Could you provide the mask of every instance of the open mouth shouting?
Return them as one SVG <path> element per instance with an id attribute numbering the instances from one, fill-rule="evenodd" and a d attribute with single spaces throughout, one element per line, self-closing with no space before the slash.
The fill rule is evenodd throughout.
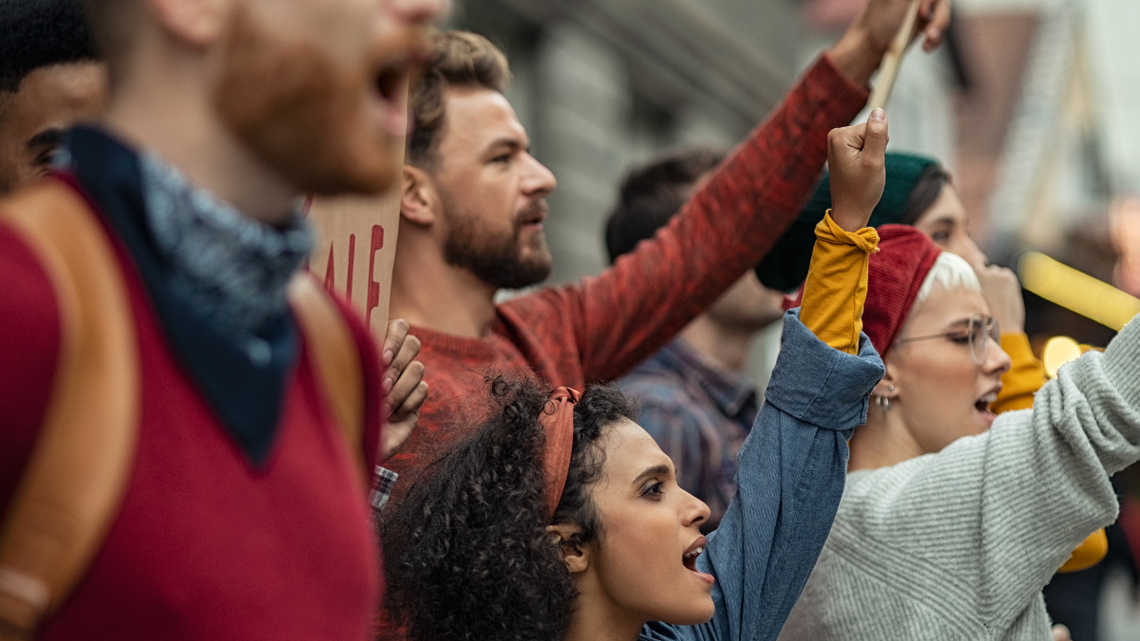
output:
<path id="1" fill-rule="evenodd" d="M 996 416 L 991 410 L 990 406 L 996 399 L 1001 387 L 1000 385 L 976 400 L 974 406 L 976 411 L 987 426 L 992 423 Z"/>
<path id="2" fill-rule="evenodd" d="M 545 200 L 540 199 L 534 201 L 525 207 L 518 215 L 516 219 L 516 224 L 519 229 L 540 229 L 548 214 L 548 206 Z"/>
<path id="3" fill-rule="evenodd" d="M 372 94 L 379 108 L 382 129 L 391 136 L 403 136 L 408 132 L 409 122 L 405 90 L 413 75 L 419 71 L 426 59 L 426 43 L 419 37 L 407 39 L 403 46 L 395 47 L 396 51 L 382 57 L 374 67 L 372 73 Z"/>
<path id="4" fill-rule="evenodd" d="M 697 559 L 704 550 L 706 543 L 705 537 L 701 536 L 696 539 L 683 554 L 682 562 L 686 569 L 690 571 L 695 577 L 704 582 L 711 585 L 715 582 L 715 578 L 711 575 L 699 571 L 696 566 Z"/>

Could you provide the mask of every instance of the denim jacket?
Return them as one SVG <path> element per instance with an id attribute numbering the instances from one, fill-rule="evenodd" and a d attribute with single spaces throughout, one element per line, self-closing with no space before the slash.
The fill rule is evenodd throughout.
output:
<path id="1" fill-rule="evenodd" d="M 697 561 L 698 569 L 717 578 L 712 593 L 716 612 L 710 621 L 698 626 L 682 626 L 656 622 L 646 625 L 639 638 L 644 641 L 702 640 L 707 641 L 774 641 L 801 592 L 826 541 L 843 492 L 849 453 L 847 443 L 855 428 L 865 422 L 870 392 L 885 372 L 882 362 L 865 335 L 861 335 L 859 355 L 850 355 L 829 347 L 802 324 L 797 308 L 786 313 L 780 353 L 766 392 L 765 402 L 739 454 L 737 492 L 717 530 L 709 536 L 706 548 Z"/>

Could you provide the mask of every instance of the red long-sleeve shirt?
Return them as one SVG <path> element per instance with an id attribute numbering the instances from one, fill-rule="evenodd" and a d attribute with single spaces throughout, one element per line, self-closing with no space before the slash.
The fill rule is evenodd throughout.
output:
<path id="1" fill-rule="evenodd" d="M 867 92 L 844 77 L 825 55 L 807 72 L 774 113 L 741 144 L 671 223 L 601 274 L 571 286 L 545 289 L 498 305 L 489 335 L 475 340 L 415 327 L 411 330 L 424 344 L 420 353 L 431 391 L 411 439 L 387 465 L 402 476 L 394 493 L 403 495 L 421 468 L 476 427 L 463 410 L 488 397 L 483 373 L 529 370 L 553 384 L 577 387 L 618 378 L 662 347 L 748 269 L 760 261 L 799 212 L 826 161 L 826 135 L 833 128 L 847 125 L 865 105 Z"/>

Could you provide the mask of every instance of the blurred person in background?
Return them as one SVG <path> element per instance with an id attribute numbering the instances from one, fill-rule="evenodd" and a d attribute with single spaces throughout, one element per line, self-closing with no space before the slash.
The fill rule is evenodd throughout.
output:
<path id="1" fill-rule="evenodd" d="M 94 119 L 100 114 L 106 99 L 106 68 L 99 60 L 80 0 L 0 0 L 0 197 L 47 173 L 65 130 L 77 121 Z"/>
<path id="2" fill-rule="evenodd" d="M 886 224 L 900 224 L 912 226 L 926 235 L 940 248 L 961 257 L 974 268 L 987 302 L 1001 331 L 1001 347 L 1013 359 L 1010 371 L 1002 377 L 1003 389 L 992 406 L 995 413 L 1032 407 L 1034 393 L 1044 384 L 1046 377 L 1043 366 L 1033 353 L 1025 330 L 1025 310 L 1020 283 L 1011 269 L 991 264 L 969 233 L 968 216 L 948 172 L 935 160 L 915 154 L 888 152 L 886 156 L 887 182 L 883 197 L 873 213 L 870 224 L 877 227 Z M 800 215 L 773 252 L 785 259 L 784 272 L 803 278 L 811 250 L 809 231 L 830 207 L 829 178 L 826 171 Z M 757 270 L 764 273 L 764 265 Z"/>
<path id="3" fill-rule="evenodd" d="M 1041 640 L 1051 638 L 1051 625 L 1040 590 L 1090 533 L 1116 519 L 1118 505 L 1109 477 L 1140 459 L 1140 378 L 1134 364 L 1140 355 L 1140 323 L 1132 322 L 1102 354 L 1092 354 L 1062 368 L 1057 378 L 1040 388 L 1031 411 L 1009 412 L 996 417 L 991 410 L 1011 361 L 998 344 L 997 328 L 974 269 L 962 258 L 939 249 L 929 238 L 911 226 L 881 225 L 879 252 L 871 257 L 863 328 L 883 357 L 887 372 L 876 387 L 867 422 L 852 438 L 848 482 L 829 539 L 780 639 L 948 639 L 977 638 Z"/>
<path id="4" fill-rule="evenodd" d="M 1075 641 L 1102 641 L 1107 638 L 1101 622 L 1103 615 L 1102 609 L 1110 577 L 1118 572 L 1124 576 L 1131 602 L 1135 603 L 1140 593 L 1140 567 L 1137 563 L 1136 554 L 1140 549 L 1140 538 L 1134 533 L 1140 533 L 1140 502 L 1137 498 L 1136 479 L 1140 469 L 1135 465 L 1113 478 L 1113 485 L 1121 499 L 1120 518 L 1105 528 L 1107 551 L 1102 561 L 1086 569 L 1056 574 L 1044 590 L 1045 602 L 1050 615 L 1056 623 L 1066 625 Z M 1126 476 L 1131 476 L 1131 483 L 1121 481 Z"/>
<path id="5" fill-rule="evenodd" d="M 620 377 L 669 342 L 763 256 L 795 216 L 817 178 L 825 160 L 827 132 L 850 122 L 867 103 L 867 86 L 904 17 L 910 0 L 871 0 L 835 46 L 819 58 L 765 122 L 732 153 L 667 227 L 601 274 L 570 286 L 545 289 L 496 305 L 495 292 L 540 284 L 552 271 L 543 225 L 548 214 L 545 197 L 557 187 L 554 175 L 531 155 L 528 135 L 504 94 L 511 76 L 504 55 L 479 35 L 453 31 L 436 37 L 423 79 L 412 88 L 413 125 L 408 142 L 390 307 L 391 315 L 407 319 L 424 344 L 422 354 L 433 396 L 425 403 L 419 427 L 391 463 L 402 478 L 395 495 L 414 482 L 419 471 L 465 436 L 463 423 L 448 413 L 481 388 L 484 372 L 528 370 L 544 379 L 579 388 Z M 928 51 L 940 43 L 950 15 L 946 0 L 922 0 L 916 33 Z"/>
<path id="6" fill-rule="evenodd" d="M 964 258 L 974 269 L 987 302 L 1001 331 L 1001 347 L 1011 358 L 1011 368 L 1002 378 L 1002 390 L 989 408 L 995 414 L 1032 407 L 1034 395 L 1047 379 L 1043 365 L 1034 355 L 1024 328 L 1025 308 L 1020 283 L 1011 269 L 991 264 L 970 234 L 968 216 L 948 171 L 932 158 L 910 153 L 888 152 L 886 156 L 887 182 L 883 197 L 870 220 L 873 225 L 896 223 L 912 226 L 931 238 L 938 247 Z M 1088 574 L 1072 575 L 1093 565 L 1107 554 L 1105 533 L 1099 531 L 1089 537 L 1044 591 L 1053 618 L 1071 629 L 1074 637 L 1082 641 L 1096 641 L 1097 590 L 1087 590 Z M 818 218 L 831 205 L 826 172 L 796 225 L 803 226 Z M 1109 538 L 1120 540 L 1115 523 L 1106 531 Z M 1054 611 L 1053 604 L 1061 602 L 1065 602 L 1059 613 Z M 1115 556 L 1128 551 L 1108 549 Z M 1103 578 L 1103 569 L 1094 573 Z M 806 242 L 800 240 L 801 253 Z M 1051 597 L 1054 592 L 1065 596 Z"/>
<path id="7" fill-rule="evenodd" d="M 383 587 L 367 492 L 381 456 L 382 379 L 408 355 L 403 338 L 384 346 L 395 355 L 386 373 L 361 320 L 300 271 L 314 241 L 302 211 L 304 194 L 377 193 L 398 182 L 407 116 L 397 89 L 415 69 L 428 25 L 444 10 L 441 0 L 219 0 L 87 0 L 88 17 L 109 72 L 108 105 L 98 125 L 70 129 L 54 173 L 0 200 L 0 515 L 0 638 L 149 640 L 366 639 Z"/>
<path id="8" fill-rule="evenodd" d="M 884 110 L 875 109 L 866 123 L 833 131 L 828 139 L 837 208 L 820 226 L 817 254 L 803 306 L 785 316 L 782 351 L 768 387 L 767 399 L 740 453 L 740 487 L 718 529 L 706 539 L 698 528 L 709 515 L 708 507 L 678 486 L 674 466 L 649 435 L 635 423 L 630 401 L 613 387 L 591 386 L 579 397 L 577 390 L 494 379 L 489 419 L 470 428 L 470 437 L 434 464 L 436 469 L 382 515 L 392 590 L 390 603 L 411 640 L 486 639 L 585 641 L 763 641 L 775 639 L 826 538 L 845 477 L 848 437 L 867 418 L 868 392 L 882 374 L 882 364 L 860 329 L 869 257 L 879 237 L 865 225 L 882 189 L 887 124 Z M 814 287 L 816 278 L 832 278 L 842 275 L 832 287 Z"/>
<path id="9" fill-rule="evenodd" d="M 758 389 L 744 371 L 755 334 L 783 317 L 783 293 L 763 287 L 751 269 L 727 289 L 707 310 L 688 324 L 672 342 L 616 382 L 621 390 L 636 401 L 641 412 L 637 420 L 674 462 L 678 485 L 707 504 L 711 513 L 700 528 L 707 533 L 715 529 L 736 490 L 737 454 L 752 425 L 759 407 Z M 690 197 L 694 188 L 721 163 L 728 153 L 722 149 L 688 148 L 662 155 L 630 170 L 619 187 L 619 201 L 606 223 L 605 238 L 611 264 L 666 225 Z"/>

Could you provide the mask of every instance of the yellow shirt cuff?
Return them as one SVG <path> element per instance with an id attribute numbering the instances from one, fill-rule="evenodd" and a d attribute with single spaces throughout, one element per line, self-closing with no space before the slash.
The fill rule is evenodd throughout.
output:
<path id="1" fill-rule="evenodd" d="M 863 228 L 855 232 L 848 232 L 834 223 L 829 210 L 815 229 L 816 238 L 809 271 L 805 284 L 800 316 L 802 322 L 819 338 L 835 349 L 853 354 L 858 353 L 863 311 L 866 298 L 869 254 L 878 251 L 879 236 L 873 228 Z"/>
<path id="2" fill-rule="evenodd" d="M 1011 368 L 1002 378 L 1003 387 L 997 398 L 991 405 L 991 410 L 996 414 L 1016 410 L 1032 408 L 1035 393 L 1043 386 L 1047 379 L 1043 365 L 1033 354 L 1028 337 L 1023 333 L 1010 333 L 1001 335 L 1001 348 L 1011 357 Z"/>

